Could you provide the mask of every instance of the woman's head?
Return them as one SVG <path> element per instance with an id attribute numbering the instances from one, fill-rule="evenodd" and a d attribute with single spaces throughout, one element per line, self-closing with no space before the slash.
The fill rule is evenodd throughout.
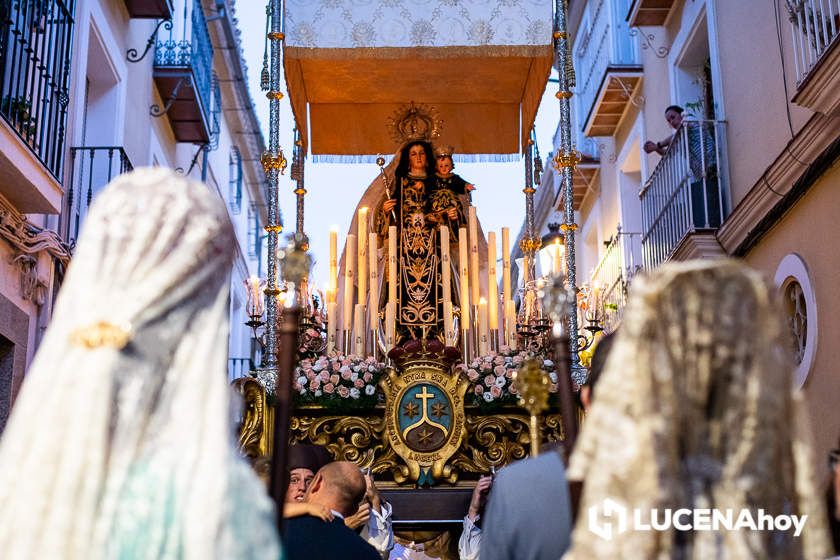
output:
<path id="1" fill-rule="evenodd" d="M 435 160 L 431 145 L 427 142 L 423 141 L 414 141 L 405 145 L 400 153 L 400 160 L 396 172 L 397 176 L 405 176 L 409 174 L 417 175 L 422 174 L 429 176 L 435 173 Z"/>

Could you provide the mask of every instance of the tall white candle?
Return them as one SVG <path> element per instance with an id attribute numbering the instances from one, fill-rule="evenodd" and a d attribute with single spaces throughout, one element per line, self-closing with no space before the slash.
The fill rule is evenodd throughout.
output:
<path id="1" fill-rule="evenodd" d="M 468 263 L 469 257 L 469 242 L 466 228 L 459 228 L 459 260 L 460 282 L 460 306 L 461 310 L 460 325 L 462 330 L 469 330 L 470 326 L 470 310 L 469 267 Z"/>
<path id="2" fill-rule="evenodd" d="M 376 233 L 371 232 L 369 235 L 368 249 L 369 255 L 369 278 L 370 294 L 368 306 L 369 312 L 369 329 L 378 331 L 379 327 L 379 288 L 378 265 L 378 238 Z"/>
<path id="3" fill-rule="evenodd" d="M 480 297 L 480 280 L 479 276 L 480 272 L 479 265 L 478 240 L 478 236 L 476 208 L 470 205 L 468 217 L 470 262 L 469 260 L 471 297 L 473 304 L 477 303 Z"/>
<path id="4" fill-rule="evenodd" d="M 508 346 L 513 350 L 516 346 L 516 325 L 515 304 L 513 300 L 507 300 L 505 303 L 505 336 Z"/>
<path id="5" fill-rule="evenodd" d="M 443 319 L 445 339 L 445 346 L 454 346 L 455 344 L 456 337 L 453 332 L 453 310 L 451 301 L 443 301 Z"/>
<path id="6" fill-rule="evenodd" d="M 329 236 L 329 275 L 328 298 L 328 302 L 335 302 L 337 292 L 338 284 L 337 248 L 337 233 L 336 226 L 334 226 L 330 229 Z"/>
<path id="7" fill-rule="evenodd" d="M 352 330 L 353 313 L 354 280 L 356 267 L 355 263 L 357 255 L 356 246 L 356 235 L 350 233 L 347 237 L 345 251 L 345 280 L 343 296 L 342 315 L 342 327 L 344 331 L 349 332 Z"/>
<path id="8" fill-rule="evenodd" d="M 489 329 L 496 330 L 499 328 L 499 302 L 497 278 L 496 257 L 496 236 L 495 232 L 489 232 L 487 236 L 488 248 L 488 307 Z"/>
<path id="9" fill-rule="evenodd" d="M 337 328 L 336 317 L 336 309 L 337 305 L 334 301 L 327 303 L 327 329 L 326 333 L 327 337 L 327 343 L 326 350 L 327 354 L 331 354 L 335 350 L 337 338 L 336 333 Z"/>
<path id="10" fill-rule="evenodd" d="M 442 300 L 444 305 L 449 302 L 451 311 L 451 275 L 449 245 L 449 228 L 446 226 L 440 226 L 440 242 L 441 268 Z"/>
<path id="11" fill-rule="evenodd" d="M 397 264 L 398 260 L 397 239 L 397 226 L 389 226 L 388 245 L 388 282 L 389 294 L 388 301 L 393 302 L 396 306 L 397 296 Z"/>
<path id="12" fill-rule="evenodd" d="M 511 277 L 510 250 L 509 227 L 502 227 L 502 260 L 503 264 L 502 301 L 513 300 L 513 295 L 511 292 Z"/>
<path id="13" fill-rule="evenodd" d="M 552 272 L 554 276 L 560 275 L 562 268 L 562 257 L 561 244 L 559 238 L 554 241 L 553 247 L 553 268 Z"/>
<path id="14" fill-rule="evenodd" d="M 389 350 L 395 345 L 396 312 L 396 302 L 388 302 L 386 305 L 386 322 L 385 326 L 386 338 L 386 349 Z"/>
<path id="15" fill-rule="evenodd" d="M 368 207 L 361 207 L 358 212 L 358 235 L 357 239 L 358 249 L 358 263 L 357 283 L 358 289 L 357 302 L 363 304 L 365 303 L 367 295 L 367 290 L 368 272 L 367 268 L 368 262 L 368 222 L 367 218 L 368 211 Z"/>
<path id="16" fill-rule="evenodd" d="M 354 353 L 358 356 L 365 356 L 365 345 L 366 337 L 365 326 L 364 305 L 356 303 L 354 313 L 354 331 L 353 335 L 354 339 Z"/>
<path id="17" fill-rule="evenodd" d="M 488 315 L 487 302 L 485 298 L 480 298 L 478 308 L 479 348 L 479 354 L 482 356 L 486 356 L 489 352 L 489 340 L 487 327 L 488 323 Z"/>

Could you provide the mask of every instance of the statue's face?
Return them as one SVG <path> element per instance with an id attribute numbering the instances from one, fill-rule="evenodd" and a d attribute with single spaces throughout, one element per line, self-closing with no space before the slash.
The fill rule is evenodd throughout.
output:
<path id="1" fill-rule="evenodd" d="M 426 158 L 426 153 L 422 145 L 415 145 L 410 148 L 408 153 L 410 168 L 413 170 L 420 170 L 425 169 L 427 163 Z"/>
<path id="2" fill-rule="evenodd" d="M 438 157 L 436 167 L 437 172 L 443 175 L 448 175 L 453 169 L 453 164 L 451 158 L 447 157 Z"/>

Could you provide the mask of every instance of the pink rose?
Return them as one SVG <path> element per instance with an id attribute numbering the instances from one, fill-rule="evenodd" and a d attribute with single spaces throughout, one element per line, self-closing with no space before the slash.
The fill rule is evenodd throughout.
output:
<path id="1" fill-rule="evenodd" d="M 518 392 L 518 390 L 515 383 L 511 383 L 511 384 L 508 389 L 511 394 L 517 394 Z"/>
<path id="2" fill-rule="evenodd" d="M 352 373 L 350 369 L 348 368 L 342 368 L 341 374 L 341 378 L 345 380 L 349 380 L 351 377 Z"/>
<path id="3" fill-rule="evenodd" d="M 512 378 L 513 370 L 507 369 L 506 370 L 504 376 L 509 379 Z"/>
<path id="4" fill-rule="evenodd" d="M 311 381 L 315 379 L 317 377 L 313 371 L 309 370 L 305 370 L 304 372 L 307 379 Z"/>
<path id="5" fill-rule="evenodd" d="M 358 378 L 354 381 L 354 385 L 355 387 L 360 389 L 364 387 L 365 383 L 363 379 L 359 378 Z"/>
<path id="6" fill-rule="evenodd" d="M 549 388 L 549 392 L 552 393 L 557 393 L 558 391 L 558 384 L 554 383 L 550 383 Z"/>
<path id="7" fill-rule="evenodd" d="M 309 386 L 310 391 L 314 391 L 318 389 L 320 385 L 320 381 L 318 379 L 314 379 L 310 381 Z"/>
<path id="8" fill-rule="evenodd" d="M 319 373 L 319 377 L 322 382 L 326 382 L 330 380 L 330 376 L 329 372 L 325 371 L 322 371 Z"/>
<path id="9" fill-rule="evenodd" d="M 476 395 L 481 396 L 483 393 L 484 392 L 482 387 L 478 386 L 475 386 L 474 391 Z"/>
<path id="10" fill-rule="evenodd" d="M 496 365 L 493 370 L 494 373 L 498 376 L 502 376 L 505 374 L 506 368 L 502 365 Z"/>
<path id="11" fill-rule="evenodd" d="M 366 372 L 365 374 L 364 372 L 363 379 L 365 383 L 369 382 L 372 380 L 373 376 L 370 372 Z"/>
<path id="12" fill-rule="evenodd" d="M 520 365 L 523 361 L 523 359 L 521 355 L 517 355 L 512 358 L 512 361 L 514 365 Z"/>
<path id="13" fill-rule="evenodd" d="M 491 386 L 490 391 L 491 395 L 495 398 L 499 398 L 500 397 L 502 393 L 501 389 L 497 386 Z"/>
<path id="14" fill-rule="evenodd" d="M 491 374 L 489 374 L 484 377 L 484 384 L 488 387 L 489 387 L 495 384 L 496 377 Z"/>
<path id="15" fill-rule="evenodd" d="M 323 386 L 323 391 L 328 394 L 332 394 L 335 390 L 335 386 L 331 383 L 327 383 L 327 384 Z"/>
<path id="16" fill-rule="evenodd" d="M 479 378 L 479 373 L 474 369 L 470 369 L 467 371 L 467 375 L 469 380 L 474 382 L 475 381 Z"/>
<path id="17" fill-rule="evenodd" d="M 340 371 L 341 365 L 338 361 L 334 362 L 333 362 L 331 367 L 332 371 L 336 372 Z"/>
<path id="18" fill-rule="evenodd" d="M 296 381 L 294 381 L 293 384 L 293 388 L 294 390 L 299 392 L 302 388 L 302 386 Z"/>
<path id="19" fill-rule="evenodd" d="M 338 384 L 340 380 L 340 376 L 337 374 L 332 374 L 329 379 L 332 384 L 336 385 Z"/>
<path id="20" fill-rule="evenodd" d="M 351 360 L 349 359 L 344 359 L 343 361 L 342 359 L 341 366 L 344 367 L 349 367 L 351 364 Z"/>
<path id="21" fill-rule="evenodd" d="M 497 366 L 503 366 L 505 361 L 503 356 L 498 356 L 498 355 L 494 358 L 493 363 Z"/>
<path id="22" fill-rule="evenodd" d="M 339 386 L 338 391 L 339 395 L 343 398 L 348 398 L 350 391 L 347 387 L 343 386 Z"/>

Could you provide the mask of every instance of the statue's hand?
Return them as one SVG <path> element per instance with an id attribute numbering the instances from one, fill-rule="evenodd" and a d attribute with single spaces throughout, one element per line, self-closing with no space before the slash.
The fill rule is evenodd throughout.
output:
<path id="1" fill-rule="evenodd" d="M 458 216 L 457 208 L 453 207 L 449 207 L 451 208 L 447 209 L 446 214 L 450 220 L 457 220 Z"/>
<path id="2" fill-rule="evenodd" d="M 387 199 L 383 204 L 382 208 L 385 213 L 389 212 L 395 208 L 397 202 L 396 199 Z"/>

